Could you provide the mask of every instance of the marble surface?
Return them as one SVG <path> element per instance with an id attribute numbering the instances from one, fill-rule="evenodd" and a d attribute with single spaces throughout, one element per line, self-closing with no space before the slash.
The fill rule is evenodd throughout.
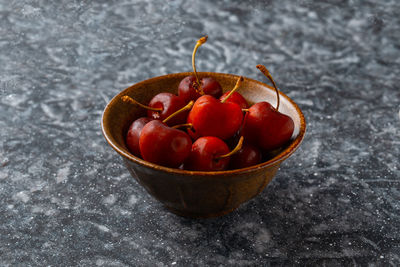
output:
<path id="1" fill-rule="evenodd" d="M 295 1 L 185 1 L 181 0 L 121 1 L 90 1 L 0 0 L 0 266 L 302 266 L 400 266 L 400 3 L 394 0 L 382 1 L 340 0 L 318 1 L 301 0 Z M 197 70 L 233 73 L 265 81 L 254 65 L 261 63 L 269 68 L 281 90 L 297 102 L 304 112 L 308 122 L 308 133 L 300 149 L 284 163 L 272 183 L 258 196 L 227 216 L 206 220 L 185 219 L 171 214 L 132 179 L 116 153 L 106 143 L 100 131 L 100 117 L 107 102 L 118 92 L 134 83 L 154 76 L 191 70 L 191 51 L 196 40 L 206 33 L 210 40 L 198 51 Z"/>

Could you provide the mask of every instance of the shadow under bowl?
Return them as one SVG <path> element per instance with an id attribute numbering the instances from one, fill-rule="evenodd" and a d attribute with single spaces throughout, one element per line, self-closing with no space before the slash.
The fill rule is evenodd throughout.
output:
<path id="1" fill-rule="evenodd" d="M 161 92 L 168 92 L 177 94 L 177 89 L 181 79 L 193 73 L 187 72 L 185 73 L 177 73 L 156 77 L 137 83 L 122 91 L 110 101 L 103 112 L 102 121 L 102 132 L 109 145 L 122 157 L 130 173 L 147 191 L 151 195 L 164 204 L 168 209 L 176 214 L 187 217 L 198 218 L 214 217 L 226 214 L 234 210 L 241 204 L 258 195 L 273 178 L 282 162 L 290 156 L 300 145 L 305 135 L 306 125 L 304 115 L 294 101 L 280 91 L 280 106 L 279 111 L 290 116 L 294 121 L 295 129 L 290 143 L 280 152 L 270 159 L 257 165 L 241 169 L 214 172 L 192 171 L 169 168 L 145 161 L 131 154 L 128 149 L 125 142 L 125 136 L 129 126 L 134 120 L 142 116 L 146 116 L 146 112 L 143 108 L 122 101 L 121 96 L 128 95 L 142 103 L 148 103 L 152 97 Z M 252 104 L 263 101 L 276 105 L 276 93 L 274 89 L 263 83 L 246 77 L 238 91 Z M 221 85 L 224 92 L 233 88 L 239 76 L 230 74 L 206 72 L 200 72 L 198 77 L 214 77 Z"/>

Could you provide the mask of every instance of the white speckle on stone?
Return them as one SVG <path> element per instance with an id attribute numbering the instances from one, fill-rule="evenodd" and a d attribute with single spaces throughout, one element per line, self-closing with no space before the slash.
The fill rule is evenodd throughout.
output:
<path id="1" fill-rule="evenodd" d="M 131 195 L 128 201 L 129 205 L 135 205 L 138 201 L 138 199 L 135 195 Z"/>
<path id="2" fill-rule="evenodd" d="M 117 199 L 113 194 L 110 194 L 110 195 L 104 198 L 103 201 L 104 204 L 111 205 L 115 203 Z"/>
<path id="3" fill-rule="evenodd" d="M 172 262 L 171 265 L 176 265 L 176 262 Z"/>
<path id="4" fill-rule="evenodd" d="M 314 19 L 318 18 L 317 14 L 315 12 L 311 11 L 307 13 L 308 17 Z"/>
<path id="5" fill-rule="evenodd" d="M 102 266 L 104 263 L 105 262 L 101 259 L 97 259 L 99 260 L 96 260 L 96 265 L 98 266 Z"/>
<path id="6" fill-rule="evenodd" d="M 258 236 L 257 237 L 257 241 L 259 241 L 263 243 L 267 243 L 270 242 L 271 238 L 271 235 L 268 230 L 264 229 L 260 229 L 260 232 Z"/>
<path id="7" fill-rule="evenodd" d="M 52 243 L 47 241 L 48 242 L 43 243 L 42 248 L 47 248 L 52 247 Z"/>
<path id="8" fill-rule="evenodd" d="M 322 145 L 321 141 L 317 140 L 313 140 L 308 150 L 309 151 L 308 156 L 308 162 L 314 162 L 313 164 L 315 165 L 316 160 L 319 158 L 321 151 L 321 147 Z"/>
<path id="9" fill-rule="evenodd" d="M 21 201 L 25 203 L 27 203 L 28 202 L 30 198 L 26 191 L 22 191 L 14 195 L 14 199 L 17 200 Z"/>
<path id="10" fill-rule="evenodd" d="M 38 206 L 36 206 L 36 205 L 32 207 L 32 212 L 35 213 L 43 213 L 44 209 L 42 207 Z"/>
<path id="11" fill-rule="evenodd" d="M 229 21 L 234 22 L 238 22 L 239 21 L 237 17 L 237 16 L 232 15 L 230 16 L 229 17 Z"/>
<path id="12" fill-rule="evenodd" d="M 56 183 L 60 183 L 65 182 L 68 178 L 68 176 L 70 172 L 70 165 L 68 165 L 58 170 L 56 178 Z"/>
<path id="13" fill-rule="evenodd" d="M 8 174 L 5 173 L 7 172 L 0 172 L 0 180 L 2 180 L 6 178 L 7 178 Z"/>
<path id="14" fill-rule="evenodd" d="M 109 232 L 110 231 L 109 228 L 103 225 L 95 225 L 99 228 L 98 229 L 104 232 Z"/>
<path id="15" fill-rule="evenodd" d="M 45 215 L 47 216 L 51 216 L 55 214 L 56 214 L 57 211 L 54 209 L 49 209 L 45 211 Z"/>
<path id="16" fill-rule="evenodd" d="M 360 28 L 365 24 L 365 20 L 361 19 L 354 18 L 350 20 L 347 26 L 350 28 Z"/>
<path id="17" fill-rule="evenodd" d="M 264 252 L 267 248 L 271 246 L 273 242 L 271 240 L 271 234 L 268 229 L 261 228 L 258 233 L 256 237 L 255 243 L 255 247 L 256 251 L 260 253 Z"/>
<path id="18" fill-rule="evenodd" d="M 27 97 L 25 96 L 18 95 L 14 94 L 10 94 L 5 97 L 3 102 L 13 107 L 16 107 L 22 103 L 24 103 L 27 99 Z"/>
<path id="19" fill-rule="evenodd" d="M 62 114 L 56 109 L 50 105 L 45 103 L 41 103 L 40 106 L 45 115 L 53 120 L 58 122 L 62 120 Z"/>
<path id="20" fill-rule="evenodd" d="M 36 8 L 29 5 L 25 5 L 21 10 L 22 15 L 23 15 L 27 17 L 35 17 L 40 15 L 41 11 L 41 9 L 40 8 Z"/>

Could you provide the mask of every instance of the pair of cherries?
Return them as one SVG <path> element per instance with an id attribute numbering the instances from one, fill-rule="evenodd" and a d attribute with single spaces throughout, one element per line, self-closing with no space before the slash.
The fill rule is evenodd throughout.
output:
<path id="1" fill-rule="evenodd" d="M 294 124 L 291 118 L 279 112 L 279 94 L 275 84 L 265 67 L 261 65 L 257 66 L 272 82 L 277 92 L 278 100 L 276 109 L 266 102 L 256 103 L 249 108 L 247 102 L 243 96 L 236 91 L 243 81 L 243 77 L 239 78 L 234 89 L 222 95 L 222 87 L 214 78 L 208 77 L 199 79 L 195 68 L 195 54 L 199 46 L 207 41 L 207 36 L 198 40 L 192 55 L 193 76 L 185 77 L 178 86 L 178 96 L 168 93 L 161 93 L 153 97 L 148 106 L 144 106 L 126 95 L 122 100 L 136 103 L 148 109 L 148 116 L 140 118 L 134 121 L 129 128 L 126 139 L 127 146 L 134 155 L 140 156 L 147 161 L 168 167 L 202 171 L 213 171 L 224 170 L 228 168 L 242 168 L 261 163 L 262 151 L 269 151 L 280 147 L 289 140 L 293 132 Z M 236 143 L 235 147 L 231 151 L 227 143 Z M 178 129 L 186 128 L 187 132 Z"/>

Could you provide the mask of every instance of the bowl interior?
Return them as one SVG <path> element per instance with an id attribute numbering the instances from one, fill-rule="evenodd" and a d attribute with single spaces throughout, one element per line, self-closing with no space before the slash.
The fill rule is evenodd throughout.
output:
<path id="1" fill-rule="evenodd" d="M 151 168 L 162 169 L 179 172 L 194 173 L 198 174 L 203 172 L 195 172 L 169 168 L 150 163 L 143 160 L 132 155 L 127 148 L 125 142 L 125 135 L 129 125 L 136 119 L 147 114 L 143 108 L 122 101 L 121 96 L 128 95 L 142 103 L 148 103 L 152 97 L 161 92 L 168 92 L 176 94 L 179 83 L 185 77 L 193 73 L 186 73 L 176 73 L 152 78 L 135 84 L 116 95 L 105 108 L 102 119 L 102 128 L 104 136 L 110 145 L 121 155 L 126 158 Z M 280 92 L 280 106 L 279 111 L 289 116 L 294 120 L 295 128 L 290 145 L 272 159 L 255 166 L 244 169 L 228 171 L 209 173 L 205 172 L 204 175 L 219 173 L 228 173 L 244 171 L 269 165 L 283 160 L 295 151 L 300 144 L 305 134 L 305 119 L 299 107 L 288 97 L 284 94 Z M 238 91 L 248 100 L 249 104 L 264 101 L 270 102 L 274 107 L 277 101 L 275 90 L 271 87 L 261 82 L 246 77 Z M 231 90 L 234 86 L 239 76 L 230 74 L 200 72 L 199 77 L 214 77 L 221 85 L 224 92 Z"/>

